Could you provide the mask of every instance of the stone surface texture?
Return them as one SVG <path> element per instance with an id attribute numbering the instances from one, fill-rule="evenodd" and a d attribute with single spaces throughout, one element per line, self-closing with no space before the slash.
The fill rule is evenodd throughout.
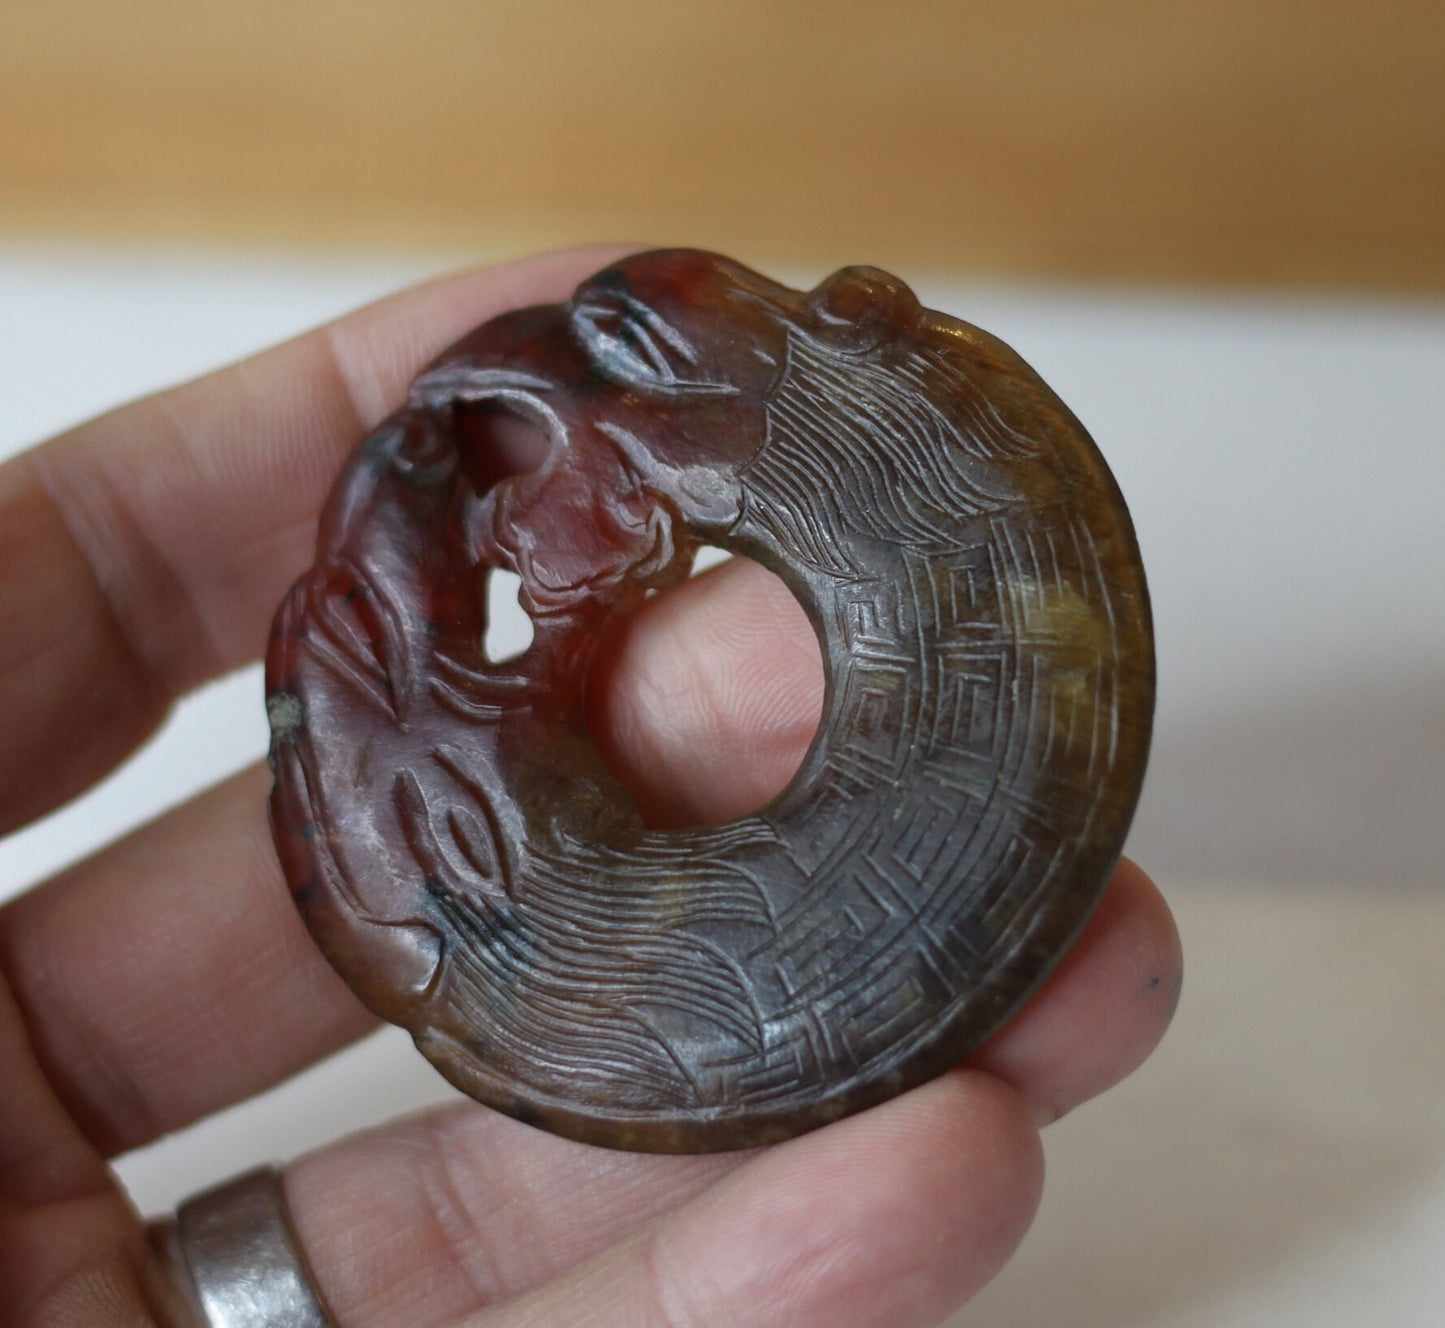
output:
<path id="1" fill-rule="evenodd" d="M 844 268 L 807 293 L 790 290 L 717 255 L 679 249 L 630 257 L 585 281 L 568 303 L 507 313 L 470 333 L 415 380 L 406 403 L 357 448 L 323 512 L 316 562 L 278 612 L 267 668 L 277 846 L 301 911 L 329 959 L 373 1010 L 406 1028 L 447 1077 L 482 1102 L 559 1133 L 609 1146 L 670 1152 L 739 1148 L 781 1139 L 882 1100 L 944 1070 L 990 1036 L 1043 980 L 1085 922 L 1117 858 L 1142 782 L 1153 707 L 1153 655 L 1147 592 L 1129 516 L 1103 460 L 1077 420 L 1011 349 L 968 323 L 923 309 L 903 283 L 873 268 Z M 649 593 L 684 579 L 702 542 L 750 557 L 782 576 L 814 623 L 828 681 L 820 730 L 790 786 L 758 812 L 716 827 L 652 830 L 596 752 L 584 718 L 589 668 L 608 632 Z M 494 568 L 517 572 L 535 640 L 520 658 L 494 663 L 484 651 L 488 576 Z"/>

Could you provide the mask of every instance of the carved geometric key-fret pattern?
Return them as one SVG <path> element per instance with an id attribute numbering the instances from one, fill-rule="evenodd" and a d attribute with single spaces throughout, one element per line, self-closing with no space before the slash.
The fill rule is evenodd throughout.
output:
<path id="1" fill-rule="evenodd" d="M 323 514 L 317 560 L 278 614 L 268 666 L 276 840 L 299 907 L 327 955 L 372 1009 L 406 1027 L 451 1081 L 486 1103 L 577 1138 L 616 1146 L 686 1151 L 755 1145 L 825 1123 L 934 1075 L 988 1036 L 1046 974 L 1089 914 L 1120 848 L 1142 775 L 1153 698 L 1148 602 L 1127 516 L 1091 440 L 1002 342 L 920 306 L 903 284 L 872 269 L 845 269 L 811 292 L 791 292 L 715 255 L 668 251 L 630 257 L 586 282 L 567 304 L 511 313 L 467 335 L 414 384 L 406 405 L 356 451 Z M 600 640 L 651 591 L 680 579 L 695 541 L 726 545 L 782 572 L 818 627 L 830 684 L 820 733 L 791 786 L 759 813 L 716 827 L 650 830 L 587 736 L 588 673 Z M 499 566 L 517 573 L 538 629 L 532 649 L 501 665 L 484 657 L 486 579 Z M 491 423 L 522 415 L 552 447 L 542 466 L 515 474 L 486 451 Z"/>

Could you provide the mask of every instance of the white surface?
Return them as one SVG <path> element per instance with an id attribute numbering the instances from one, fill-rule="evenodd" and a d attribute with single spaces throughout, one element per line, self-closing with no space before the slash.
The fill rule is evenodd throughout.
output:
<path id="1" fill-rule="evenodd" d="M 959 1324 L 1179 1325 L 1395 1323 L 1400 1328 L 1445 1323 L 1445 1123 L 1440 954 L 1445 953 L 1445 601 L 1438 584 L 1445 561 L 1445 307 L 1381 302 L 1273 300 L 988 287 L 920 280 L 921 294 L 1009 339 L 1052 383 L 1100 440 L 1132 505 L 1152 577 L 1162 677 L 1155 757 L 1131 848 L 1179 898 L 1191 970 L 1179 1022 L 1159 1058 L 1126 1088 L 1050 1131 L 1051 1182 L 1041 1220 L 1018 1262 Z M 420 258 L 351 262 L 13 247 L 0 250 L 0 456 L 117 401 L 200 371 L 449 264 Z M 208 1180 L 445 1094 L 402 1037 L 380 1037 L 270 1095 L 121 1163 L 142 1206 L 156 1209 Z M 158 741 L 86 800 L 0 843 L 0 898 L 262 753 L 260 679 L 250 669 L 188 701 Z"/>

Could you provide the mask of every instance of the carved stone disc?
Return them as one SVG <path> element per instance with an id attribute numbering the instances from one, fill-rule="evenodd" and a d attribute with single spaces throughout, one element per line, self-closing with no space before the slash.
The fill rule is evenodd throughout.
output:
<path id="1" fill-rule="evenodd" d="M 902 282 L 871 268 L 846 268 L 809 292 L 794 292 L 715 254 L 667 250 L 626 259 L 586 281 L 567 304 L 515 311 L 478 328 L 442 356 L 349 461 L 323 513 L 317 559 L 279 610 L 268 662 L 276 843 L 303 916 L 329 959 L 375 1012 L 405 1027 L 446 1076 L 469 1094 L 519 1118 L 594 1144 L 662 1151 L 710 1151 L 775 1141 L 877 1102 L 944 1070 L 988 1037 L 1041 982 L 1084 924 L 1118 856 L 1143 775 L 1153 703 L 1152 641 L 1144 577 L 1127 512 L 1104 462 L 1079 423 L 1014 352 L 974 326 L 923 309 Z M 821 728 L 792 784 L 758 813 L 710 829 L 650 830 L 592 746 L 583 712 L 588 670 L 603 635 L 650 590 L 681 580 L 700 541 L 738 551 L 778 573 L 804 606 L 818 635 L 828 681 Z M 491 664 L 483 649 L 489 571 L 516 571 L 536 637 L 520 659 Z M 546 443 L 525 465 L 507 441 L 523 428 Z"/>

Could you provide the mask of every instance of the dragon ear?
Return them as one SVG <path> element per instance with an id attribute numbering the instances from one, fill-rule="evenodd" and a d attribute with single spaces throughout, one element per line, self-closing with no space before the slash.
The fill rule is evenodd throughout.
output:
<path id="1" fill-rule="evenodd" d="M 851 266 L 836 271 L 807 294 L 807 305 L 818 321 L 814 332 L 843 348 L 858 352 L 866 352 L 890 337 L 907 334 L 921 321 L 923 310 L 912 290 L 897 278 L 879 269 L 866 266 Z"/>

